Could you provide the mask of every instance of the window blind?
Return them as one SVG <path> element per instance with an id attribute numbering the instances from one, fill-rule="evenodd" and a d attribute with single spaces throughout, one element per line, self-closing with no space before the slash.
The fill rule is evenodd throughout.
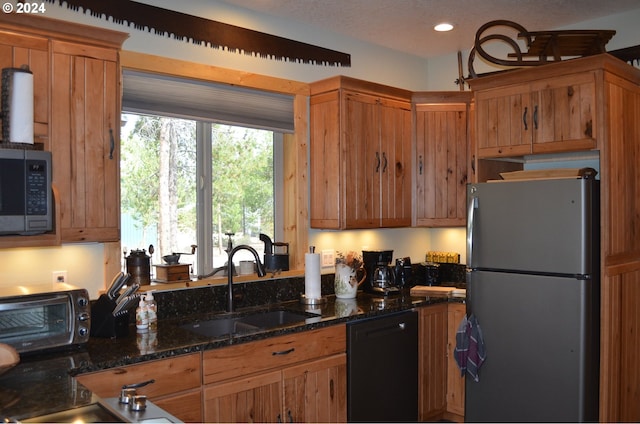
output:
<path id="1" fill-rule="evenodd" d="M 123 74 L 123 111 L 144 114 L 160 114 L 174 117 L 271 130 L 277 132 L 290 133 L 294 132 L 293 96 L 289 95 L 217 83 L 130 70 L 124 69 Z"/>

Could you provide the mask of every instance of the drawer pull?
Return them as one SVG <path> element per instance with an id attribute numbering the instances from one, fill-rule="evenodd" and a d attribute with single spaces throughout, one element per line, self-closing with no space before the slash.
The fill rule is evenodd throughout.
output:
<path id="1" fill-rule="evenodd" d="M 282 351 L 280 351 L 272 352 L 272 355 L 275 356 L 282 355 L 286 355 L 291 353 L 296 350 L 294 349 L 296 348 L 290 348 L 290 349 Z"/>
<path id="2" fill-rule="evenodd" d="M 150 384 L 155 383 L 155 379 L 150 379 L 152 380 L 149 380 L 141 382 L 122 386 L 122 389 L 133 389 L 143 387 Z"/>

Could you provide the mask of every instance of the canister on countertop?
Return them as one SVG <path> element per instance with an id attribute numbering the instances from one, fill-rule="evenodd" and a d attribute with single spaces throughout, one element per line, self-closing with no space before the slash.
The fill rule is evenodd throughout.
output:
<path id="1" fill-rule="evenodd" d="M 130 255 L 126 259 L 127 272 L 131 275 L 130 285 L 131 284 L 139 283 L 141 286 L 150 284 L 150 257 L 144 249 L 140 250 L 131 250 Z"/>

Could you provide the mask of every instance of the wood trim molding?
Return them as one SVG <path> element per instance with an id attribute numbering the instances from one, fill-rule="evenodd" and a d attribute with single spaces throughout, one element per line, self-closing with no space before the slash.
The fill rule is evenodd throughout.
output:
<path id="1" fill-rule="evenodd" d="M 123 50 L 120 57 L 122 67 L 135 70 L 168 75 L 184 77 L 257 89 L 285 94 L 309 96 L 309 85 L 305 83 L 262 75 L 243 71 L 196 63 L 159 56 Z"/>
<path id="2" fill-rule="evenodd" d="M 128 33 L 100 28 L 98 27 L 81 24 L 34 15 L 11 13 L 2 13 L 0 16 L 0 27 L 19 32 L 21 35 L 26 33 L 43 37 L 66 41 L 110 48 L 120 48 L 125 40 L 129 37 Z"/>

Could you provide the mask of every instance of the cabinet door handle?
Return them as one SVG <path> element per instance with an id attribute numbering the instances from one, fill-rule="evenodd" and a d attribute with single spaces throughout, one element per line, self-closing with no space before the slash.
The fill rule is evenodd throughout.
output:
<path id="1" fill-rule="evenodd" d="M 386 172 L 387 167 L 388 163 L 385 152 L 382 153 L 383 163 L 383 167 L 382 171 L 383 173 Z"/>
<path id="2" fill-rule="evenodd" d="M 538 106 L 537 104 L 534 108 L 533 120 L 534 124 L 534 129 L 537 130 L 538 128 Z"/>
<path id="3" fill-rule="evenodd" d="M 423 173 L 423 164 L 422 155 L 420 155 L 419 158 L 419 165 L 418 163 L 419 171 L 419 175 L 422 175 Z"/>
<path id="4" fill-rule="evenodd" d="M 527 117 L 528 113 L 528 109 L 526 106 L 524 109 L 523 117 L 524 129 L 527 130 L 528 130 Z"/>
<path id="5" fill-rule="evenodd" d="M 282 351 L 278 351 L 272 352 L 272 355 L 275 356 L 282 355 L 286 355 L 291 353 L 295 351 L 295 348 L 290 348 L 290 349 Z"/>
<path id="6" fill-rule="evenodd" d="M 377 174 L 379 171 L 381 162 L 379 153 L 377 151 L 375 154 L 376 158 L 376 162 L 375 171 Z"/>
<path id="7" fill-rule="evenodd" d="M 287 415 L 288 413 L 288 421 L 289 423 L 293 423 L 294 422 L 293 417 L 291 411 L 292 410 L 288 410 Z"/>
<path id="8" fill-rule="evenodd" d="M 112 128 L 109 129 L 110 139 L 110 144 L 109 159 L 113 159 L 113 154 L 115 147 L 115 141 L 114 137 L 113 130 Z"/>

